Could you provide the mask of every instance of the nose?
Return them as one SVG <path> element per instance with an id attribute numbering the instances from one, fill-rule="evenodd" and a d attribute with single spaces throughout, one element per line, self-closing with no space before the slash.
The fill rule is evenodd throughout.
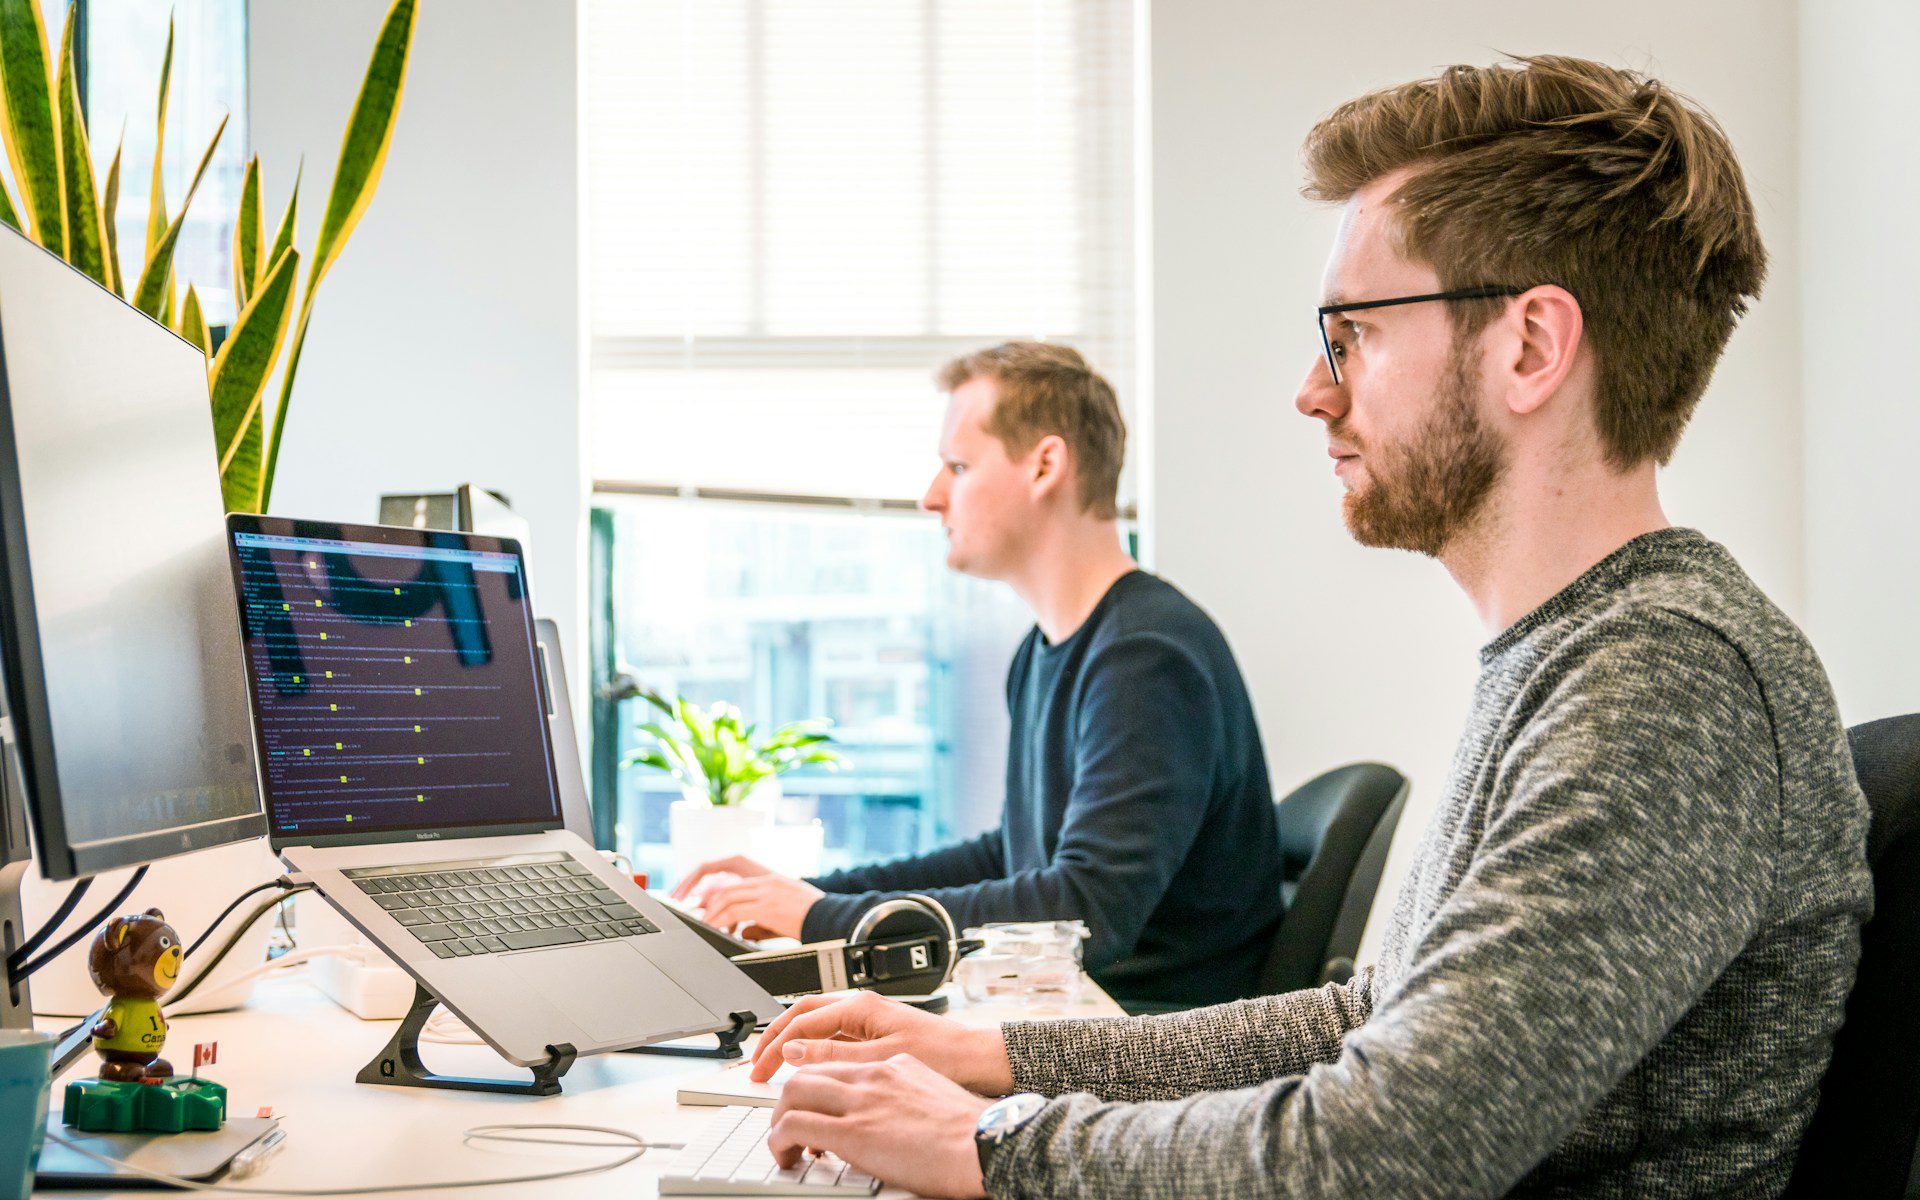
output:
<path id="1" fill-rule="evenodd" d="M 945 489 L 946 473 L 943 469 L 938 471 L 919 501 L 918 506 L 922 511 L 938 514 L 945 509 Z"/>
<path id="2" fill-rule="evenodd" d="M 1335 382 L 1324 355 L 1317 354 L 1300 385 L 1295 398 L 1295 407 L 1302 415 L 1331 423 L 1341 418 L 1348 410 L 1348 399 L 1345 387 Z"/>

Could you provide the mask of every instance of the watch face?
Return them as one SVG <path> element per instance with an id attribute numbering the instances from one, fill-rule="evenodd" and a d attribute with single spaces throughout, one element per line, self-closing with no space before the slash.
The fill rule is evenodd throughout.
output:
<path id="1" fill-rule="evenodd" d="M 1039 1113 L 1047 1104 L 1046 1098 L 1034 1093 L 1020 1093 L 1000 1099 L 983 1111 L 977 1126 L 976 1136 L 980 1141 L 999 1142 L 1014 1132 Z"/>

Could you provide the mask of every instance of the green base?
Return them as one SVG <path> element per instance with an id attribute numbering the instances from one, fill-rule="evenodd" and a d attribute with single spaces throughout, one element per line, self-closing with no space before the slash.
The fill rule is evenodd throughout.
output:
<path id="1" fill-rule="evenodd" d="M 190 1130 L 219 1130 L 226 1116 L 226 1088 L 207 1079 L 178 1078 L 156 1083 L 133 1083 L 86 1079 L 68 1084 L 64 1094 L 62 1120 L 69 1127 L 91 1132 L 141 1132 L 174 1133 Z"/>

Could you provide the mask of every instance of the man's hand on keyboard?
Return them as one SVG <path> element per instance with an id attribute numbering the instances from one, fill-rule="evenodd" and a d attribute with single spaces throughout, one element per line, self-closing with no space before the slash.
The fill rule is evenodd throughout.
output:
<path id="1" fill-rule="evenodd" d="M 808 911 L 823 894 L 821 890 L 801 880 L 769 872 L 726 881 L 722 875 L 702 892 L 703 918 L 710 924 L 726 930 L 746 926 L 753 936 L 799 937 Z"/>
<path id="2" fill-rule="evenodd" d="M 931 1197 L 973 1198 L 985 1195 L 973 1131 L 990 1101 L 963 1088 L 907 1054 L 897 1054 L 880 1062 L 823 1064 L 798 1070 L 788 1081 L 773 1115 L 768 1145 L 781 1167 L 792 1167 L 806 1151 L 829 1152 L 888 1183 Z"/>
<path id="3" fill-rule="evenodd" d="M 1012 1074 L 999 1028 L 972 1029 L 871 992 L 860 991 L 803 997 L 769 1026 L 756 1045 L 750 1078 L 758 1083 L 768 1080 L 785 1063 L 800 1066 L 824 1063 L 878 1063 L 897 1055 L 907 1055 L 963 1087 L 987 1095 L 1001 1095 L 1013 1090 Z"/>

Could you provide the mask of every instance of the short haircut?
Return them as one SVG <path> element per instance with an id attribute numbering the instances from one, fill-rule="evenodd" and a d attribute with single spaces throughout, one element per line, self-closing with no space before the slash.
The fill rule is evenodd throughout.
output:
<path id="1" fill-rule="evenodd" d="M 1596 424 L 1608 461 L 1620 468 L 1670 459 L 1737 321 L 1761 288 L 1767 264 L 1747 186 L 1725 133 L 1710 115 L 1650 77 L 1576 58 L 1537 55 L 1486 67 L 1454 66 L 1433 77 L 1370 93 L 1341 106 L 1315 126 L 1304 145 L 1308 198 L 1339 202 L 1398 168 L 1416 170 L 1391 196 L 1404 254 L 1434 267 L 1445 290 L 1483 285 L 1560 285 L 1577 298 L 1597 365 Z M 1495 302 L 1476 300 L 1450 306 L 1457 334 L 1475 334 L 1501 311 Z"/>
<path id="2" fill-rule="evenodd" d="M 1015 456 L 1027 453 L 1045 436 L 1058 435 L 1066 442 L 1077 473 L 1082 510 L 1104 520 L 1118 516 L 1117 493 L 1125 452 L 1126 430 L 1114 390 L 1072 346 L 1016 340 L 965 355 L 946 363 L 935 376 L 941 389 L 949 393 L 975 378 L 991 378 L 998 386 L 998 399 L 984 426 Z"/>

